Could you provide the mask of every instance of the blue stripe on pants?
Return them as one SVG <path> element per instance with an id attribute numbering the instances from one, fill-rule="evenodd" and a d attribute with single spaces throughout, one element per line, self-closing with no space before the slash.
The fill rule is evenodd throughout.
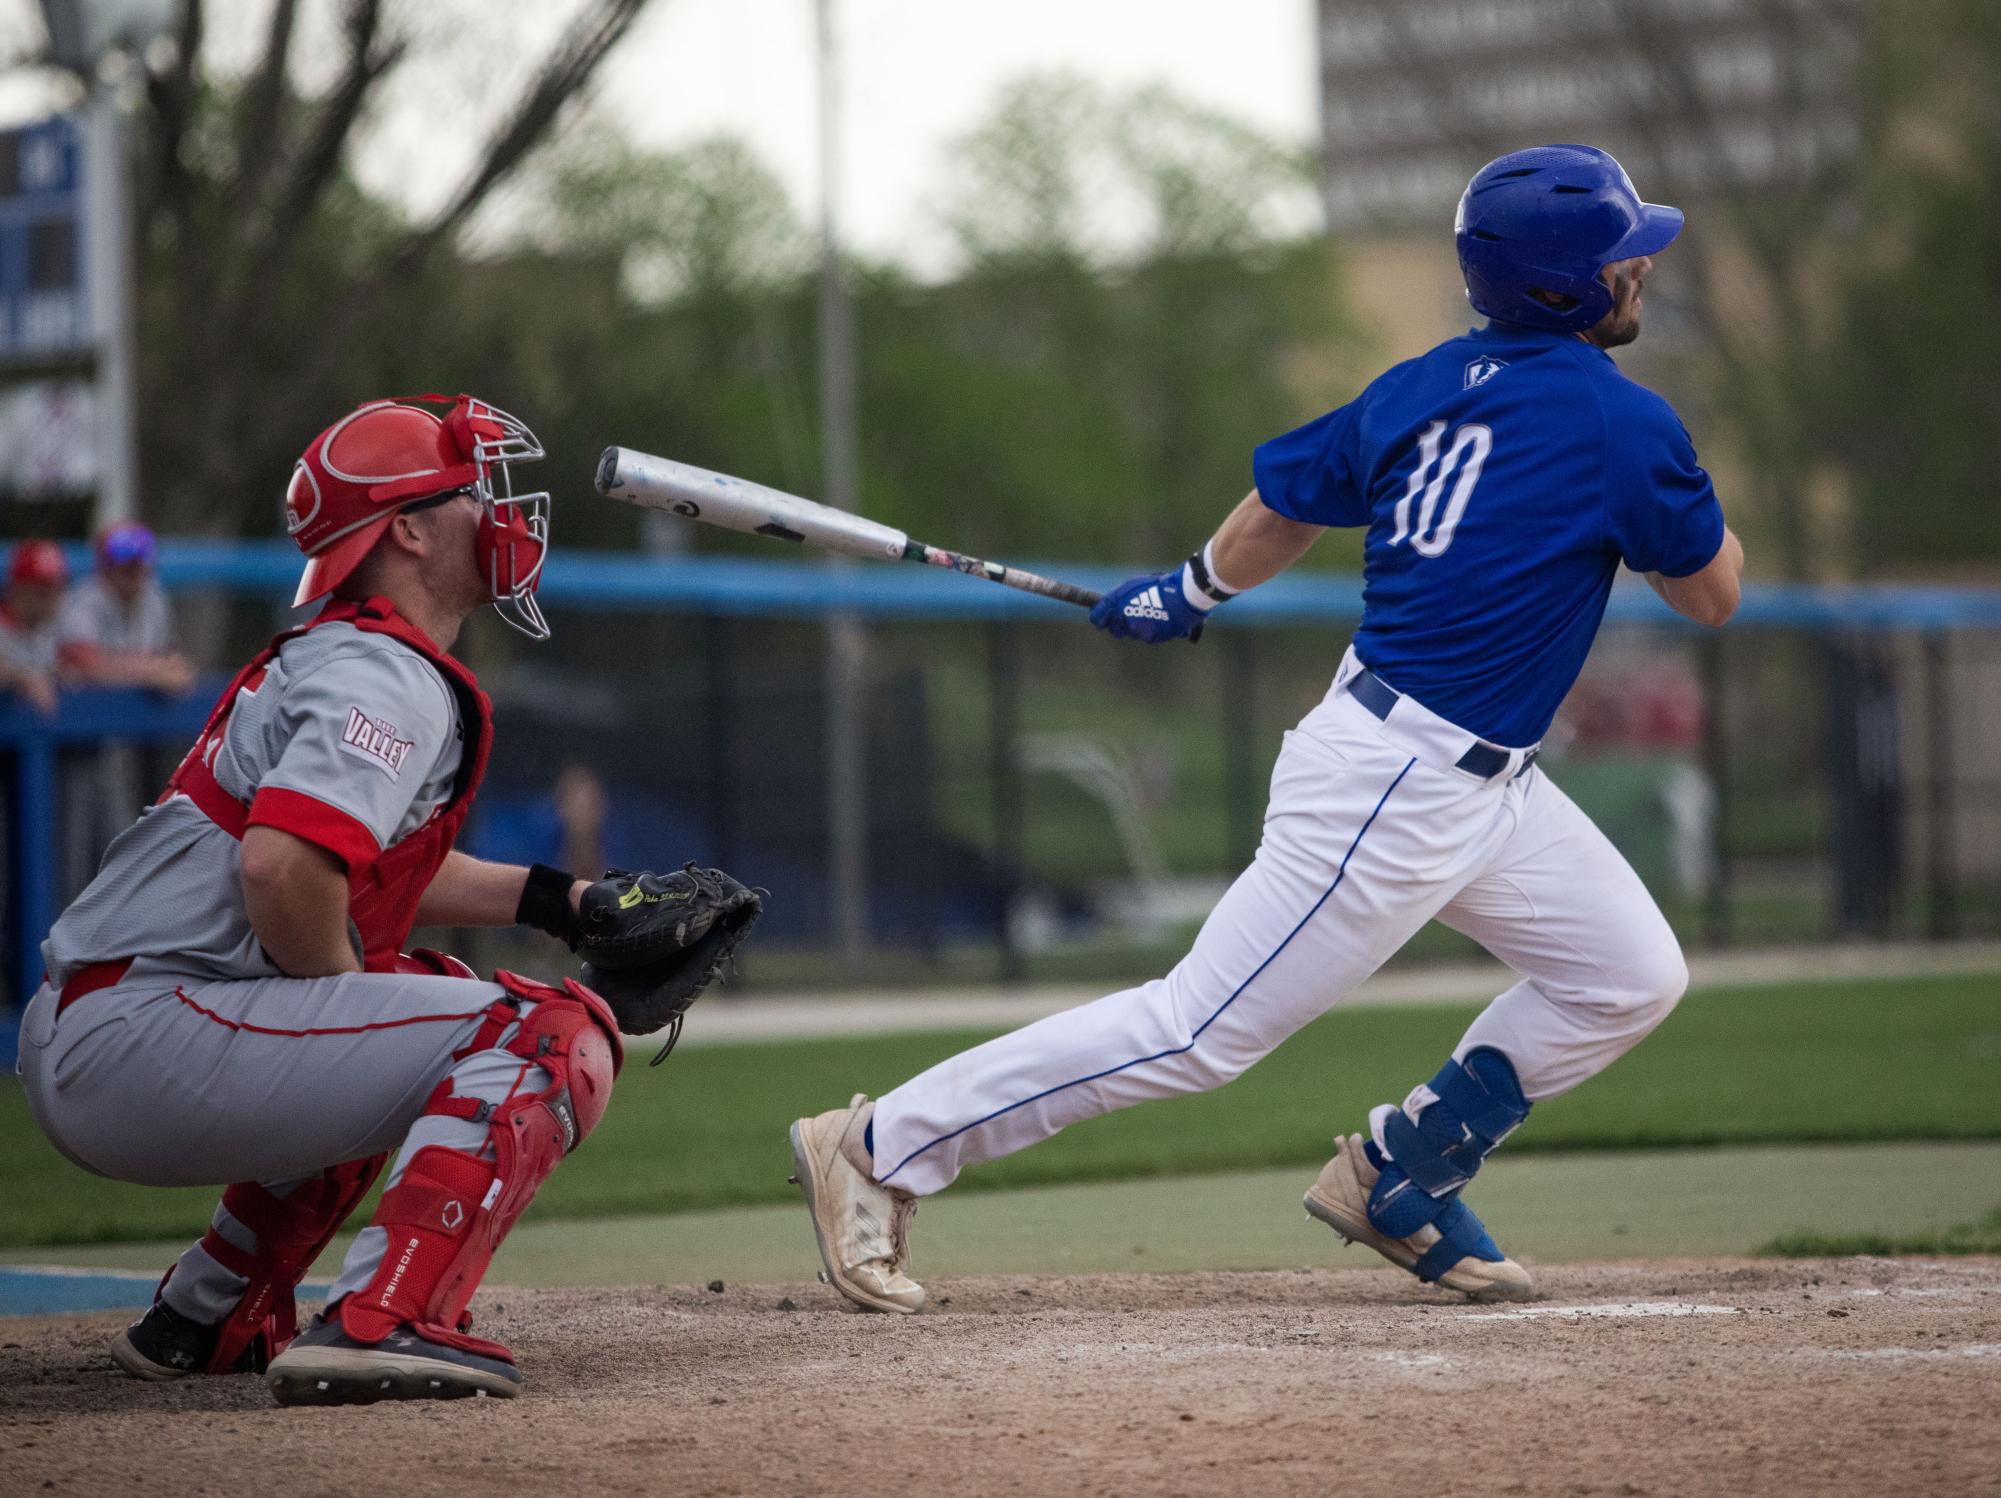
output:
<path id="1" fill-rule="evenodd" d="M 1235 1002 L 1317 914 L 1342 883 L 1350 860 L 1389 798 L 1417 761 L 1412 757 L 1398 773 L 1359 830 L 1343 858 L 1332 883 L 1286 937 L 1194 1032 L 1188 1044 L 1154 1053 L 1049 1088 L 994 1111 L 958 1129 L 934 1139 L 910 1153 L 880 1180 L 887 1185 L 904 1167 L 929 1150 L 1019 1108 L 1066 1089 L 1085 1084 L 1141 1065 L 1190 1051 L 1205 1031 Z"/>

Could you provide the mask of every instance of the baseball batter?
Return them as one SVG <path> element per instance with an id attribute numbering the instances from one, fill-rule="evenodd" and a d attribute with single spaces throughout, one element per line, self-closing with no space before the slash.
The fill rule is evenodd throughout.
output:
<path id="1" fill-rule="evenodd" d="M 449 649 L 466 617 L 489 602 L 533 638 L 549 633 L 534 597 L 547 547 L 548 494 L 515 494 L 510 466 L 543 456 L 539 443 L 515 418 L 466 396 L 363 406 L 314 439 L 297 466 L 286 497 L 289 531 L 309 558 L 296 602 L 330 598 L 312 623 L 282 634 L 237 675 L 160 799 L 114 841 L 95 880 L 57 922 L 43 947 L 48 977 L 23 1016 L 20 1074 L 33 1117 L 64 1156 L 98 1174 L 149 1185 L 228 1184 L 208 1232 L 169 1269 L 152 1308 L 113 1342 L 115 1361 L 141 1379 L 265 1370 L 281 1403 L 515 1394 L 521 1378 L 506 1347 L 471 1335 L 467 1304 L 496 1247 L 551 1171 L 599 1122 L 622 1058 L 619 1028 L 639 1034 L 676 1018 L 756 915 L 756 896 L 713 872 L 581 880 L 557 869 L 486 864 L 452 849 L 486 765 L 493 730 L 488 700 Z M 483 983 L 452 957 L 400 950 L 414 925 L 497 926 L 521 922 L 550 932 L 586 955 L 585 983 L 546 984 L 504 972 Z M 354 1242 L 321 1317 L 296 1336 L 294 1287 L 395 1152 L 378 1210 Z"/>
<path id="2" fill-rule="evenodd" d="M 1257 857 L 1209 917 L 1188 955 L 1165 977 L 1050 1018 L 948 1060 L 881 1097 L 796 1122 L 792 1144 L 829 1280 L 855 1303 L 885 1311 L 918 1311 L 926 1293 L 909 1275 L 908 1225 L 917 1200 L 950 1184 L 964 1167 L 1018 1151 L 1085 1117 L 1230 1081 L 1355 987 L 1433 918 L 1478 940 L 1521 978 L 1484 1010 L 1437 1072 L 1348 1136 L 1305 1194 L 1311 1214 L 1420 1277 L 1481 1299 L 1527 1297 L 1531 1276 L 1502 1252 L 1460 1195 L 1489 1153 L 1545 1099 L 1593 1077 L 1658 1025 L 1684 992 L 1687 969 L 1670 928 L 1623 857 L 1536 764 L 1537 746 L 1582 666 L 1622 562 L 1689 619 L 1721 626 L 1736 608 L 1742 553 L 1685 431 L 1666 401 L 1622 376 L 1607 353 L 1639 335 L 1644 277 L 1684 223 L 1679 210 L 1642 202 L 1618 162 L 1595 148 L 1562 144 L 1503 156 L 1473 177 L 1459 205 L 1455 238 L 1470 300 L 1488 323 L 1380 376 L 1352 402 L 1255 450 L 1255 489 L 1186 565 L 1109 592 L 1091 618 L 1111 635 L 1153 643 L 1185 637 L 1213 610 L 1296 562 L 1326 526 L 1366 527 L 1364 616 L 1326 698 L 1284 739 Z"/>

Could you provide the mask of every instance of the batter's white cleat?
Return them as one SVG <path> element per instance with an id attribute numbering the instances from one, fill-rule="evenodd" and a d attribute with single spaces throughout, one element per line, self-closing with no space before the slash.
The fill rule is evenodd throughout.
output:
<path id="1" fill-rule="evenodd" d="M 863 1138 L 875 1104 L 863 1094 L 856 1094 L 848 1107 L 797 1120 L 789 1130 L 797 1176 L 808 1203 L 827 1282 L 854 1303 L 866 1309 L 907 1314 L 921 1310 L 927 1297 L 924 1288 L 909 1277 L 908 1229 L 918 1201 L 913 1194 L 877 1183 Z"/>
<path id="2" fill-rule="evenodd" d="M 1407 1238 L 1390 1238 L 1378 1232 L 1368 1220 L 1368 1203 L 1380 1173 L 1367 1157 L 1360 1134 L 1336 1140 L 1336 1153 L 1304 1195 L 1307 1213 L 1332 1228 L 1345 1242 L 1362 1244 L 1401 1267 L 1416 1274 L 1424 1254 L 1441 1240 L 1437 1227 L 1426 1226 Z M 1468 1254 L 1436 1277 L 1436 1284 L 1465 1294 L 1475 1301 L 1526 1300 L 1534 1297 L 1533 1281 L 1527 1270 L 1511 1259 L 1488 1260 Z"/>

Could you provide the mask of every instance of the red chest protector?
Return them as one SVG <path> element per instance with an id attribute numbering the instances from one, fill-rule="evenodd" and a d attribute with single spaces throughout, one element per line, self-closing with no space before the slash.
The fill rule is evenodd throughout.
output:
<path id="1" fill-rule="evenodd" d="M 492 741 L 492 705 L 472 674 L 457 660 L 439 650 L 383 597 L 360 603 L 336 600 L 307 625 L 279 634 L 230 682 L 196 741 L 168 783 L 161 802 L 176 794 L 186 795 L 209 818 L 240 841 L 250 809 L 223 789 L 212 772 L 212 761 L 239 694 L 258 690 L 270 663 L 286 643 L 315 628 L 341 622 L 400 641 L 432 664 L 457 697 L 464 734 L 462 755 L 450 795 L 419 828 L 349 873 L 349 914 L 360 932 L 367 971 L 391 971 L 415 921 L 418 903 L 453 846 L 485 770 Z"/>

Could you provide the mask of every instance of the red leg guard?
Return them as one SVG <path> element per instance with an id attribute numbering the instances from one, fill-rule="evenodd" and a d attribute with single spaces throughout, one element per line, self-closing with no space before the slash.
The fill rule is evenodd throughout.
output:
<path id="1" fill-rule="evenodd" d="M 378 1342 L 401 1324 L 413 1325 L 429 1338 L 494 1356 L 509 1357 L 504 1347 L 465 1335 L 466 1307 L 498 1246 L 558 1162 L 590 1133 L 602 1116 L 624 1055 L 615 1024 L 601 998 L 569 979 L 560 990 L 502 971 L 494 977 L 509 993 L 536 1005 L 505 1048 L 549 1073 L 549 1087 L 495 1105 L 452 1095 L 448 1078 L 425 1111 L 487 1122 L 494 1160 L 435 1145 L 418 1150 L 396 1185 L 385 1193 L 373 1222 L 388 1234 L 385 1258 L 368 1286 L 344 1299 L 339 1312 L 344 1332 L 360 1342 Z"/>
<path id="2" fill-rule="evenodd" d="M 295 1287 L 353 1209 L 367 1193 L 389 1157 L 385 1155 L 335 1166 L 280 1199 L 252 1182 L 226 1187 L 222 1200 L 227 1213 L 255 1235 L 258 1249 L 247 1254 L 211 1228 L 202 1241 L 203 1249 L 222 1266 L 250 1281 L 237 1305 L 221 1325 L 216 1347 L 204 1372 L 217 1374 L 230 1368 L 241 1353 L 259 1337 L 266 1339 L 265 1360 L 283 1351 L 297 1333 Z"/>

